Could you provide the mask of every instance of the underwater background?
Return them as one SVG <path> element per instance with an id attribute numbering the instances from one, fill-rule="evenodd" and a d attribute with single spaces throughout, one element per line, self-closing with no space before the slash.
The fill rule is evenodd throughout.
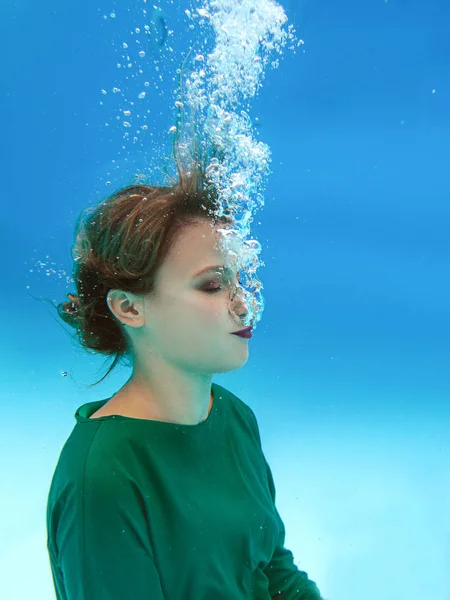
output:
<path id="1" fill-rule="evenodd" d="M 443 0 L 341 0 L 285 0 L 281 4 L 303 43 L 295 52 L 285 51 L 277 69 L 269 69 L 250 112 L 257 138 L 269 145 L 273 157 L 263 207 L 255 219 L 251 233 L 262 245 L 265 311 L 250 343 L 250 358 L 243 369 L 213 378 L 251 406 L 257 416 L 265 454 L 275 478 L 278 508 L 286 528 L 286 547 L 292 550 L 296 564 L 315 581 L 327 600 L 450 600 L 450 288 L 449 277 L 450 175 L 450 4 Z M 61 302 L 75 287 L 70 281 L 74 223 L 80 211 L 132 182 L 137 172 L 153 168 L 157 182 L 161 157 L 154 149 L 170 154 L 169 129 L 173 124 L 174 76 L 195 35 L 186 16 L 189 1 L 149 3 L 147 46 L 142 68 L 149 83 L 145 103 L 150 111 L 138 142 L 125 137 L 116 116 L 123 99 L 113 88 L 134 89 L 118 66 L 124 37 L 143 22 L 138 10 L 143 0 L 58 2 L 51 0 L 1 0 L 0 15 L 2 57 L 1 97 L 1 165 L 2 179 L 0 228 L 3 260 L 0 301 L 2 309 L 0 409 L 2 493 L 0 499 L 0 598 L 15 600 L 55 598 L 46 546 L 45 514 L 49 485 L 62 447 L 75 424 L 74 411 L 87 402 L 109 398 L 129 378 L 129 369 L 119 368 L 98 387 L 86 388 L 104 373 L 105 358 L 85 353 L 55 320 L 52 307 L 29 296 Z"/>

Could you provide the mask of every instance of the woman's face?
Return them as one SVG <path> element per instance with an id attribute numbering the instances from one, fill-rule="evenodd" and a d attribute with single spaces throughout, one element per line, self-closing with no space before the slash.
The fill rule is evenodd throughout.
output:
<path id="1" fill-rule="evenodd" d="M 225 258 L 218 249 L 219 234 L 213 230 L 209 221 L 200 221 L 183 230 L 157 274 L 153 296 L 144 298 L 144 310 L 145 322 L 137 329 L 133 330 L 139 351 L 145 353 L 150 350 L 182 368 L 208 375 L 227 372 L 241 367 L 248 359 L 248 346 L 250 340 L 236 336 L 231 333 L 244 328 L 244 324 L 231 315 L 231 309 L 243 320 L 248 310 L 241 301 L 240 296 L 230 297 L 238 281 L 236 272 L 232 272 Z"/>

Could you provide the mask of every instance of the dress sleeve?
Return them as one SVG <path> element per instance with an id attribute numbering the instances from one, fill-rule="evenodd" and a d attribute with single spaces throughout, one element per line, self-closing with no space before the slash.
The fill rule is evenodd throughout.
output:
<path id="1" fill-rule="evenodd" d="M 279 534 L 277 544 L 271 560 L 264 570 L 264 573 L 269 581 L 269 591 L 270 597 L 274 600 L 324 600 L 315 582 L 309 579 L 306 572 L 299 570 L 294 563 L 292 552 L 284 547 L 285 539 L 285 528 L 282 520 L 275 505 L 275 487 L 273 477 L 270 468 L 266 460 L 267 476 L 279 528 Z"/>
<path id="2" fill-rule="evenodd" d="M 277 544 L 271 560 L 264 570 L 264 573 L 268 579 L 269 583 L 269 593 L 272 600 L 325 600 L 321 595 L 319 590 L 315 582 L 309 579 L 306 572 L 299 570 L 295 564 L 292 552 L 284 547 L 285 539 L 285 527 L 276 507 L 275 501 L 276 493 L 274 481 L 271 470 L 264 456 L 268 483 L 273 503 L 279 531 Z M 255 415 L 251 408 L 246 405 L 250 412 L 251 420 L 250 418 L 251 426 L 263 454 L 262 446 L 258 423 Z"/>
<path id="3" fill-rule="evenodd" d="M 85 476 L 84 489 L 66 493 L 66 497 L 60 499 L 60 504 L 55 521 L 57 548 L 48 547 L 55 591 L 58 600 L 123 600 L 128 597 L 137 600 L 165 600 L 148 535 L 148 522 L 141 493 L 136 484 L 125 475 L 120 475 L 121 470 L 118 464 L 116 468 L 99 470 L 92 476 Z"/>

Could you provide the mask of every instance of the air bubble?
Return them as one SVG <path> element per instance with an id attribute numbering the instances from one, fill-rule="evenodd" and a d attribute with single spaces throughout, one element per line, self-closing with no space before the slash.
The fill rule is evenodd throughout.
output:
<path id="1" fill-rule="evenodd" d="M 138 99 L 144 99 L 146 95 L 146 92 L 141 92 L 138 97 L 140 98 Z"/>
<path id="2" fill-rule="evenodd" d="M 125 121 L 123 123 L 124 127 L 129 128 L 131 127 L 131 124 L 129 122 Z"/>
<path id="3" fill-rule="evenodd" d="M 145 57 L 145 50 L 144 52 L 143 50 L 139 52 L 139 56 L 142 58 Z"/>
<path id="4" fill-rule="evenodd" d="M 103 89 L 101 90 L 102 94 L 106 95 L 107 93 L 107 91 Z"/>
<path id="5" fill-rule="evenodd" d="M 128 48 L 128 44 L 124 42 L 123 44 L 123 48 L 126 49 Z"/>
<path id="6" fill-rule="evenodd" d="M 114 92 L 112 93 L 117 93 L 121 92 L 120 88 L 114 87 L 112 91 Z"/>

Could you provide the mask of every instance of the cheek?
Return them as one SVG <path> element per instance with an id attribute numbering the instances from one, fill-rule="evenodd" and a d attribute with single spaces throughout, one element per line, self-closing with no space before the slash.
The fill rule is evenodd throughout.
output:
<path id="1" fill-rule="evenodd" d="M 219 292 L 215 294 L 204 294 L 204 296 L 197 304 L 197 308 L 201 313 L 201 318 L 216 321 L 228 312 L 228 304 L 229 296 L 224 292 Z"/>

